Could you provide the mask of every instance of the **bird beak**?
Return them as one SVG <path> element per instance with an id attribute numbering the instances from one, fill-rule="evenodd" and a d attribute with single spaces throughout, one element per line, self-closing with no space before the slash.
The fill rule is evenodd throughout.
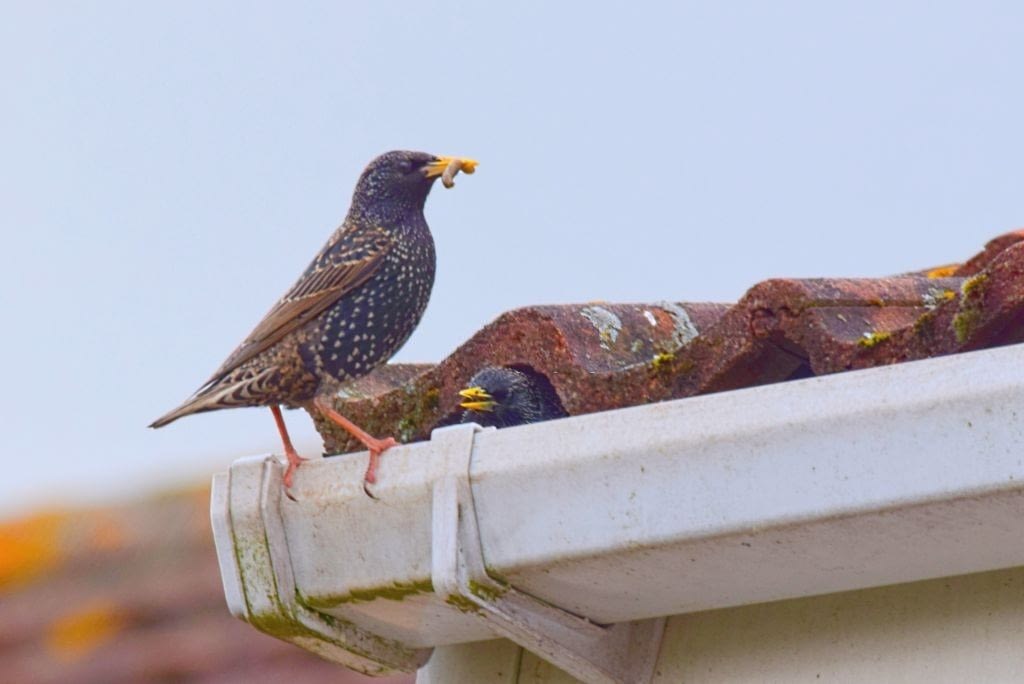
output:
<path id="1" fill-rule="evenodd" d="M 471 387 L 460 391 L 458 394 L 466 400 L 460 403 L 460 408 L 476 411 L 491 412 L 496 402 L 493 399 L 490 394 L 480 387 Z"/>
<path id="2" fill-rule="evenodd" d="M 429 163 L 423 167 L 423 172 L 427 178 L 431 178 L 441 176 L 453 161 L 460 161 L 460 169 L 463 173 L 470 174 L 474 173 L 478 162 L 471 159 L 452 157 L 439 157 L 434 161 Z"/>

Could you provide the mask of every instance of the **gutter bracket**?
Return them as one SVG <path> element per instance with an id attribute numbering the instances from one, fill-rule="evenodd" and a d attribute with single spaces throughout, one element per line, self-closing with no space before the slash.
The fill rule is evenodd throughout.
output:
<path id="1" fill-rule="evenodd" d="M 603 626 L 522 592 L 487 572 L 470 482 L 470 469 L 476 433 L 484 429 L 471 423 L 436 430 L 431 439 L 451 442 L 444 470 L 433 484 L 433 519 L 432 582 L 436 594 L 463 612 L 476 615 L 494 631 L 547 660 L 586 684 L 646 684 L 652 680 L 665 625 L 665 617 Z"/>
<path id="2" fill-rule="evenodd" d="M 233 463 L 228 473 L 214 476 L 211 497 L 211 519 L 225 593 L 231 613 L 263 632 L 365 674 L 378 675 L 397 671 L 413 672 L 428 660 L 432 649 L 413 649 L 368 632 L 345 620 L 325 615 L 302 604 L 296 588 L 281 508 L 283 466 L 277 457 L 264 456 L 241 459 Z"/>

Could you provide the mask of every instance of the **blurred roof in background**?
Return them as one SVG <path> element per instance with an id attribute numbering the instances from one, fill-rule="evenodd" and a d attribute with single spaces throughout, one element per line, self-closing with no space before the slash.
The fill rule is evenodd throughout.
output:
<path id="1" fill-rule="evenodd" d="M 123 506 L 88 510 L 50 511 L 1 525 L 0 531 L 0 667 L 6 681 L 39 684 L 71 682 L 105 684 L 132 681 L 248 682 L 256 684 L 287 681 L 293 684 L 376 682 L 411 682 L 413 678 L 370 679 L 323 660 L 289 644 L 264 635 L 231 616 L 226 608 L 208 519 L 209 491 L 204 487 L 159 496 Z"/>

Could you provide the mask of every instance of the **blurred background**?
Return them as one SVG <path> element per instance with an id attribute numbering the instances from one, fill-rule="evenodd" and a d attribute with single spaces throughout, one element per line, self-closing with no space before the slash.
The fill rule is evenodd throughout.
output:
<path id="1" fill-rule="evenodd" d="M 280 449 L 269 412 L 249 409 L 196 416 L 155 432 L 144 426 L 195 390 L 296 277 L 344 215 L 356 177 L 372 156 L 395 147 L 474 157 L 482 165 L 450 192 L 437 187 L 426 207 L 439 255 L 437 282 L 426 317 L 396 361 L 438 361 L 501 311 L 528 304 L 592 301 L 734 301 L 754 282 L 773 276 L 880 276 L 964 259 L 991 237 L 1024 224 L 1024 142 L 1021 132 L 1024 6 L 1017 3 L 692 3 L 476 3 L 416 1 L 388 3 L 173 3 L 4 3 L 0 25 L 0 194 L 4 230 L 0 290 L 5 391 L 0 394 L 6 452 L 0 487 L 0 670 L 22 682 L 204 681 L 344 681 L 338 669 L 231 619 L 223 604 L 206 515 L 208 476 L 240 456 Z M 285 414 L 301 452 L 321 448 L 306 414 Z"/>

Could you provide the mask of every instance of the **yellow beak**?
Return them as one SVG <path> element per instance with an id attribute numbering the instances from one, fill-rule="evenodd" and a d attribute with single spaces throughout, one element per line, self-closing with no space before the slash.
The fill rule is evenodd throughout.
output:
<path id="1" fill-rule="evenodd" d="M 431 178 L 441 176 L 443 182 L 446 187 L 450 187 L 454 184 L 453 181 L 454 175 L 461 171 L 467 174 L 473 174 L 478 163 L 477 161 L 471 159 L 454 157 L 440 157 L 423 167 L 423 172 L 427 178 Z"/>
<path id="2" fill-rule="evenodd" d="M 458 394 L 466 400 L 460 403 L 460 408 L 476 411 L 483 411 L 488 412 L 492 411 L 496 402 L 493 399 L 490 394 L 480 387 L 471 387 L 460 391 Z"/>

